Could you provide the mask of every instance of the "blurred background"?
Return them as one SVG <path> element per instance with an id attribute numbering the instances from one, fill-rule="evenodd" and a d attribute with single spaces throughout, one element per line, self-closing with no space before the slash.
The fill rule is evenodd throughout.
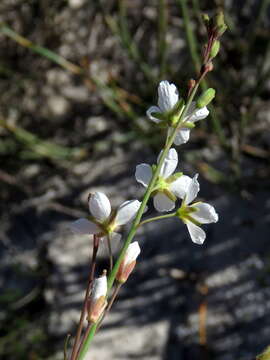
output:
<path id="1" fill-rule="evenodd" d="M 197 246 L 191 242 L 183 224 L 174 219 L 147 225 L 137 234 L 142 250 L 136 270 L 122 291 L 118 300 L 93 344 L 90 359 L 205 360 L 254 359 L 270 342 L 270 245 L 269 241 L 270 217 L 269 177 L 270 143 L 270 46 L 270 4 L 268 0 L 223 1 L 175 0 L 136 1 L 42 0 L 0 0 L 0 222 L 0 358 L 8 360 L 62 359 L 63 344 L 67 333 L 74 333 L 86 283 L 91 243 L 88 238 L 74 236 L 68 229 L 68 224 L 76 218 L 88 215 L 87 198 L 90 191 L 99 190 L 106 193 L 115 207 L 124 200 L 141 197 L 143 190 L 134 180 L 135 165 L 141 162 L 154 163 L 164 140 L 164 133 L 146 118 L 145 110 L 156 101 L 157 84 L 162 78 L 174 82 L 185 96 L 187 81 L 197 73 L 201 62 L 201 48 L 205 41 L 205 30 L 201 20 L 202 11 L 212 15 L 216 9 L 223 8 L 229 29 L 222 38 L 221 51 L 215 61 L 215 68 L 202 86 L 202 90 L 210 86 L 217 90 L 210 116 L 192 131 L 191 141 L 179 148 L 180 168 L 189 175 L 199 172 L 201 185 L 200 196 L 215 206 L 220 216 L 219 222 L 206 228 L 208 237 L 204 246 Z M 108 265 L 105 251 L 99 256 L 99 271 Z M 150 205 L 149 215 L 154 211 Z"/>

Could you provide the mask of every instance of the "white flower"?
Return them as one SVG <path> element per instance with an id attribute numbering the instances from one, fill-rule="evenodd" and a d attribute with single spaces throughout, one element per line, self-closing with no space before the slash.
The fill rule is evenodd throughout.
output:
<path id="1" fill-rule="evenodd" d="M 186 193 L 186 190 L 191 181 L 191 178 L 187 176 L 180 173 L 176 173 L 175 175 L 172 175 L 176 168 L 178 163 L 178 155 L 175 149 L 171 148 L 165 158 L 160 171 L 159 177 L 155 185 L 153 193 L 154 197 L 154 206 L 156 210 L 161 212 L 168 211 L 172 210 L 175 206 L 175 201 L 179 198 L 183 199 Z M 136 180 L 140 183 L 145 187 L 147 187 L 151 179 L 152 175 L 152 167 L 148 164 L 143 163 L 137 166 L 135 174 Z M 159 155 L 158 162 L 162 153 L 162 151 Z"/>
<path id="2" fill-rule="evenodd" d="M 178 91 L 176 87 L 173 83 L 171 84 L 166 80 L 160 82 L 158 88 L 158 107 L 156 106 L 151 106 L 147 111 L 147 115 L 149 119 L 157 123 L 161 122 L 161 120 L 157 118 L 152 114 L 157 113 L 158 113 L 162 114 L 168 112 L 174 108 L 174 107 L 177 103 L 179 99 L 179 96 Z"/>
<path id="3" fill-rule="evenodd" d="M 198 226 L 202 224 L 213 223 L 218 222 L 218 215 L 215 210 L 214 207 L 207 203 L 201 202 L 191 203 L 197 196 L 200 186 L 197 180 L 199 174 L 196 174 L 190 183 L 187 189 L 186 194 L 180 209 L 177 211 L 177 215 L 187 226 L 190 235 L 193 242 L 197 244 L 203 244 L 206 237 L 205 232 Z"/>
<path id="4" fill-rule="evenodd" d="M 173 109 L 177 103 L 179 99 L 179 94 L 177 89 L 175 85 L 170 83 L 166 80 L 160 82 L 158 89 L 158 106 L 152 106 L 147 110 L 147 114 L 148 118 L 156 123 L 162 122 L 161 118 L 155 116 L 155 113 L 158 114 L 164 115 Z M 174 141 L 174 145 L 180 145 L 187 142 L 190 136 L 190 128 L 194 123 L 207 117 L 209 113 L 207 107 L 205 107 L 198 109 L 195 102 L 192 102 L 183 121 L 181 128 L 177 132 Z M 169 127 L 168 131 L 170 136 L 171 135 L 175 127 Z M 185 128 L 185 123 L 187 124 Z"/>
<path id="5" fill-rule="evenodd" d="M 101 237 L 107 236 L 109 235 L 111 239 L 116 240 L 116 241 L 121 239 L 121 235 L 114 231 L 118 227 L 127 223 L 132 220 L 135 216 L 141 204 L 138 200 L 131 200 L 127 201 L 120 205 L 116 211 L 112 210 L 110 202 L 106 195 L 100 192 L 96 192 L 93 194 L 91 194 L 89 201 L 89 208 L 91 216 L 87 219 L 81 218 L 74 222 L 70 226 L 71 230 L 77 233 L 82 234 L 97 234 Z"/>
<path id="6" fill-rule="evenodd" d="M 138 242 L 132 242 L 128 247 L 125 254 L 123 259 L 120 265 L 116 276 L 116 280 L 121 283 L 124 283 L 128 278 L 134 268 L 136 264 L 136 260 L 141 251 Z"/>
<path id="7" fill-rule="evenodd" d="M 185 127 L 185 123 L 194 124 L 194 123 L 207 117 L 209 113 L 209 112 L 206 106 L 200 109 L 196 108 L 196 103 L 192 102 L 189 108 L 181 126 L 181 127 L 177 132 L 174 140 L 174 144 L 176 145 L 180 145 L 185 143 L 189 140 L 190 134 L 190 129 L 189 127 Z M 175 128 L 171 127 L 168 130 L 170 136 L 174 129 Z"/>

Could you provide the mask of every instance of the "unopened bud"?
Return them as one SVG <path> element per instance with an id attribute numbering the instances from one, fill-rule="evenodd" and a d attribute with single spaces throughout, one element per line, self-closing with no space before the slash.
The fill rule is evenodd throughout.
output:
<path id="1" fill-rule="evenodd" d="M 129 245 L 125 254 L 124 258 L 121 263 L 116 276 L 116 280 L 120 283 L 122 283 L 126 282 L 129 276 L 134 268 L 136 264 L 136 260 L 141 251 L 138 242 L 134 242 Z"/>
<path id="2" fill-rule="evenodd" d="M 204 13 L 202 15 L 202 19 L 205 24 L 208 25 L 208 24 L 210 20 L 210 18 L 208 14 Z"/>
<path id="3" fill-rule="evenodd" d="M 196 106 L 198 108 L 202 108 L 206 106 L 212 101 L 215 96 L 215 90 L 213 88 L 209 88 L 201 95 L 197 101 Z"/>
<path id="4" fill-rule="evenodd" d="M 104 311 L 107 304 L 106 300 L 107 288 L 107 280 L 106 273 L 105 273 L 100 277 L 95 279 L 94 282 L 92 291 L 89 304 L 88 315 L 88 321 L 95 323 L 96 323 Z"/>
<path id="5" fill-rule="evenodd" d="M 215 40 L 212 46 L 210 53 L 210 57 L 212 58 L 216 57 L 220 49 L 220 42 L 217 40 Z"/>
<path id="6" fill-rule="evenodd" d="M 217 33 L 218 38 L 219 37 L 226 31 L 227 27 L 227 26 L 224 20 L 224 15 L 222 11 L 219 11 L 215 17 L 214 18 L 214 23 L 215 29 Z"/>

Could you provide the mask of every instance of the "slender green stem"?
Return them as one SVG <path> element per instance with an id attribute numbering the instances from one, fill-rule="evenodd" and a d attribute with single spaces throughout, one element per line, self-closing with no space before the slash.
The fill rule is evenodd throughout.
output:
<path id="1" fill-rule="evenodd" d="M 112 287 L 118 270 L 128 247 L 132 241 L 136 233 L 138 226 L 139 225 L 147 203 L 149 199 L 161 169 L 161 167 L 167 154 L 173 143 L 176 135 L 180 127 L 182 122 L 185 117 L 193 99 L 198 89 L 200 83 L 204 77 L 205 74 L 202 74 L 199 78 L 190 95 L 187 101 L 187 103 L 180 117 L 177 125 L 171 135 L 167 140 L 166 144 L 163 150 L 156 168 L 149 183 L 145 193 L 140 207 L 135 218 L 131 227 L 128 235 L 122 248 L 118 258 L 108 278 L 108 292 Z M 82 349 L 79 355 L 78 360 L 82 360 L 86 354 L 94 336 L 98 325 L 98 324 L 93 325 L 85 342 L 82 346 Z"/>
<path id="2" fill-rule="evenodd" d="M 138 228 L 139 227 L 145 224 L 150 222 L 164 219 L 168 218 L 173 217 L 177 214 L 174 212 L 175 213 L 165 214 L 167 215 L 162 215 L 155 217 L 150 218 L 143 221 L 138 224 Z"/>

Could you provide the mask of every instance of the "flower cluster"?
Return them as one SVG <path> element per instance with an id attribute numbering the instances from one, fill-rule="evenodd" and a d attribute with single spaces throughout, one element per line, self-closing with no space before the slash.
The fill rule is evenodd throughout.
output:
<path id="1" fill-rule="evenodd" d="M 190 204 L 196 197 L 199 191 L 199 185 L 196 174 L 193 179 L 181 172 L 175 172 L 178 164 L 178 154 L 175 148 L 170 148 L 161 166 L 159 174 L 152 191 L 153 202 L 155 209 L 159 212 L 168 212 L 174 209 L 177 199 L 182 200 L 182 204 L 175 214 L 180 219 L 186 224 L 193 243 L 202 244 L 206 238 L 205 233 L 199 226 L 206 223 L 216 222 L 218 218 L 214 208 L 208 204 L 200 202 L 196 202 L 191 205 Z M 115 231 L 121 226 L 131 221 L 135 216 L 141 205 L 141 202 L 137 200 L 130 200 L 125 202 L 116 209 L 112 209 L 110 202 L 106 195 L 100 192 L 96 192 L 89 197 L 89 205 L 90 215 L 87 219 L 83 218 L 76 221 L 71 224 L 72 230 L 80 234 L 96 234 L 99 238 L 110 237 L 113 241 L 121 239 L 121 234 Z M 184 110 L 185 106 L 183 101 L 179 98 L 179 94 L 175 85 L 171 84 L 167 81 L 161 81 L 158 88 L 158 106 L 151 106 L 147 111 L 147 117 L 156 123 L 168 126 L 168 137 L 177 125 L 177 131 L 174 140 L 174 144 L 179 145 L 188 141 L 190 136 L 190 132 L 195 122 L 204 119 L 209 113 L 206 106 L 199 106 L 194 102 L 191 103 L 181 123 L 175 122 L 176 117 L 178 121 L 179 116 Z M 149 164 L 143 163 L 136 166 L 135 179 L 145 187 L 148 187 L 157 165 L 150 166 Z M 159 163 L 162 152 L 162 150 L 157 159 L 157 163 Z"/>

